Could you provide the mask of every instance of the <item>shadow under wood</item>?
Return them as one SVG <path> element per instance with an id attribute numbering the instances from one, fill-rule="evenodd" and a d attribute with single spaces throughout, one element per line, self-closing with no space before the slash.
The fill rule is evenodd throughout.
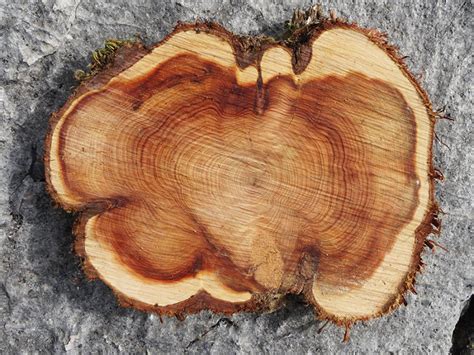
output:
<path id="1" fill-rule="evenodd" d="M 53 309 L 58 297 L 66 296 L 74 306 L 86 312 L 100 313 L 104 317 L 128 311 L 118 306 L 111 291 L 100 282 L 88 282 L 82 272 L 79 259 L 73 251 L 72 225 L 75 217 L 54 206 L 45 186 L 43 158 L 44 150 L 44 142 L 50 115 L 61 107 L 78 84 L 73 78 L 73 68 L 85 67 L 84 63 L 72 62 L 61 63 L 62 68 L 54 77 L 40 78 L 45 82 L 35 87 L 36 91 L 31 94 L 19 91 L 12 93 L 12 97 L 18 104 L 18 117 L 27 117 L 20 123 L 13 123 L 13 149 L 8 157 L 11 170 L 11 176 L 8 188 L 10 209 L 14 224 L 9 241 L 10 250 L 4 251 L 11 256 L 7 271 L 9 278 L 20 280 L 30 270 L 34 270 L 35 279 L 27 278 L 24 283 L 16 282 L 13 287 L 30 289 L 28 296 L 36 302 L 39 309 Z M 42 65 L 48 74 L 48 67 L 53 65 L 52 59 L 47 59 Z M 31 314 L 31 318 L 41 318 L 46 314 Z"/>
<path id="2" fill-rule="evenodd" d="M 272 37 L 277 40 L 283 40 L 288 35 L 286 23 L 284 22 L 280 22 L 282 23 L 269 24 L 263 27 L 261 31 L 261 34 Z"/>
<path id="3" fill-rule="evenodd" d="M 474 296 L 471 296 L 470 300 L 466 302 L 466 305 L 456 326 L 453 335 L 451 353 L 455 355 L 460 354 L 472 354 L 474 351 Z"/>

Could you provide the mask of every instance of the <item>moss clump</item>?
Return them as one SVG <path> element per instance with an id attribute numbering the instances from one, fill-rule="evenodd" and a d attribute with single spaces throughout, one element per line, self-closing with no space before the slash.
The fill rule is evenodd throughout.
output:
<path id="1" fill-rule="evenodd" d="M 112 62 L 118 49 L 126 45 L 132 45 L 137 43 L 138 39 L 128 40 L 109 39 L 105 41 L 104 47 L 96 50 L 92 53 L 91 58 L 91 62 L 88 66 L 88 71 L 80 70 L 76 70 L 74 74 L 75 78 L 80 81 L 87 80 L 93 77 L 105 67 Z"/>

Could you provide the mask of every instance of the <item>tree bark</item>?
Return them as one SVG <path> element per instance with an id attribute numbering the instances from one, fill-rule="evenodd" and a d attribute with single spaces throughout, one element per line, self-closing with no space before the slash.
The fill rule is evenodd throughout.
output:
<path id="1" fill-rule="evenodd" d="M 98 277 L 111 287 L 123 303 L 144 310 L 173 315 L 183 315 L 205 309 L 226 313 L 277 309 L 286 294 L 301 294 L 320 317 L 348 327 L 354 322 L 386 314 L 404 302 L 404 293 L 413 289 L 415 276 L 421 265 L 420 254 L 429 234 L 439 227 L 433 189 L 432 143 L 435 118 L 428 98 L 397 53 L 380 33 L 316 14 L 307 22 L 308 15 L 295 13 L 288 39 L 277 41 L 267 37 L 239 37 L 213 23 L 182 24 L 153 48 L 147 49 L 142 44 L 125 42 L 96 56 L 96 70 L 86 78 L 68 102 L 51 119 L 45 154 L 47 183 L 52 196 L 65 210 L 78 212 L 76 250 L 83 259 L 85 272 L 91 277 Z"/>

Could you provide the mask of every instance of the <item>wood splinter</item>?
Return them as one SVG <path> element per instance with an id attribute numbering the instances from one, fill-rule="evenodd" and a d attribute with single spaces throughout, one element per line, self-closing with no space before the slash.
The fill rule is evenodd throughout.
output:
<path id="1" fill-rule="evenodd" d="M 180 24 L 162 41 L 149 50 L 138 42 L 114 42 L 111 52 L 103 52 L 95 59 L 107 61 L 87 77 L 61 110 L 52 116 L 46 143 L 46 177 L 51 196 L 66 210 L 78 212 L 76 250 L 83 259 L 86 275 L 99 278 L 112 288 L 122 303 L 146 311 L 180 316 L 206 309 L 224 313 L 278 309 L 287 294 L 299 294 L 315 309 L 318 317 L 346 327 L 345 340 L 353 323 L 388 313 L 403 303 L 406 290 L 414 290 L 414 279 L 422 264 L 420 254 L 430 232 L 438 211 L 433 194 L 433 181 L 437 175 L 432 163 L 433 127 L 436 120 L 427 96 L 382 34 L 333 18 L 327 19 L 314 9 L 297 13 L 290 25 L 291 35 L 281 42 L 267 37 L 239 37 L 213 23 Z"/>

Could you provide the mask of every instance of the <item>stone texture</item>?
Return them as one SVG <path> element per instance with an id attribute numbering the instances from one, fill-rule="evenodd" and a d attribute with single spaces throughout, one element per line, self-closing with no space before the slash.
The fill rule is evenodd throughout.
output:
<path id="1" fill-rule="evenodd" d="M 222 0 L 195 2 L 190 0 L 162 2 L 147 0 L 130 2 L 122 0 L 107 5 L 89 0 L 27 1 L 8 2 L 0 0 L 0 58 L 0 158 L 0 353 L 41 351 L 50 352 L 171 352 L 236 353 L 399 352 L 449 352 L 453 330 L 465 303 L 472 293 L 474 269 L 473 265 L 474 137 L 472 115 L 473 100 L 472 45 L 472 1 L 458 1 L 321 1 L 324 6 L 351 20 L 389 33 L 390 42 L 400 47 L 411 70 L 419 75 L 436 109 L 444 106 L 456 122 L 439 121 L 436 131 L 440 141 L 436 145 L 436 164 L 445 173 L 446 181 L 437 185 L 437 194 L 445 213 L 442 234 L 438 241 L 450 251 L 424 252 L 427 267 L 417 280 L 418 295 L 409 295 L 407 306 L 386 317 L 354 326 L 349 344 L 342 344 L 343 330 L 332 325 L 318 335 L 319 322 L 315 320 L 311 310 L 296 299 L 289 299 L 287 307 L 270 315 L 242 314 L 226 317 L 203 312 L 181 321 L 170 317 L 160 320 L 157 316 L 119 307 L 109 289 L 100 282 L 85 280 L 77 259 L 72 252 L 71 216 L 53 206 L 45 190 L 42 159 L 44 138 L 50 114 L 61 106 L 74 88 L 73 70 L 86 67 L 91 51 L 101 46 L 106 38 L 129 38 L 138 33 L 151 45 L 170 31 L 178 20 L 189 21 L 199 18 L 217 20 L 233 31 L 244 34 L 277 34 L 295 6 L 309 6 L 309 1 Z"/>

